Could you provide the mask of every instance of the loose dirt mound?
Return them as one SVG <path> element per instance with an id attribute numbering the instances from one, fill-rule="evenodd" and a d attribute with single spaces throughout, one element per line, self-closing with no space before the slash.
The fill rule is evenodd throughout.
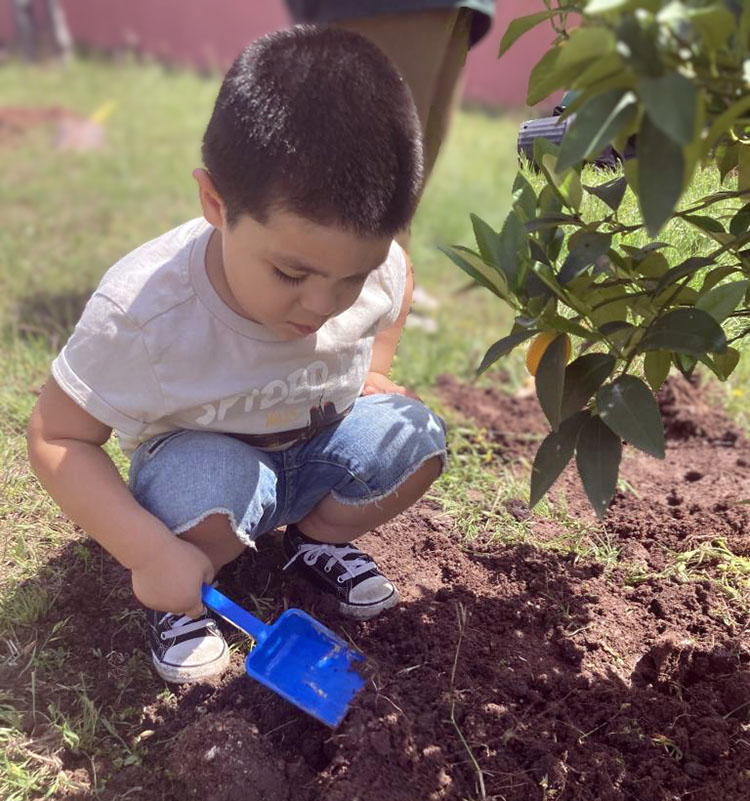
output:
<path id="1" fill-rule="evenodd" d="M 160 684 L 147 668 L 137 686 L 119 687 L 117 670 L 103 669 L 98 653 L 127 655 L 143 646 L 138 627 L 102 625 L 133 606 L 122 570 L 106 558 L 101 568 L 102 595 L 90 593 L 92 578 L 68 552 L 60 560 L 70 564 L 70 579 L 46 623 L 70 617 L 79 661 L 60 669 L 59 683 L 74 682 L 81 671 L 98 682 L 87 690 L 97 704 L 147 705 L 142 728 L 154 730 L 141 764 L 122 769 L 99 798 L 117 800 L 130 792 L 141 801 L 187 798 L 286 801 L 457 801 L 482 798 L 517 801 L 746 801 L 750 796 L 750 656 L 747 613 L 711 583 L 668 572 L 665 546 L 684 555 L 721 539 L 735 552 L 747 547 L 748 509 L 733 502 L 750 494 L 750 445 L 739 436 L 727 445 L 708 445 L 700 434 L 671 440 L 665 463 L 629 451 L 623 474 L 641 494 L 619 493 L 602 536 L 627 559 L 621 568 L 607 571 L 599 564 L 525 545 L 504 546 L 478 541 L 473 549 L 461 550 L 451 520 L 424 501 L 362 542 L 402 590 L 403 603 L 374 622 L 346 621 L 307 587 L 282 574 L 280 548 L 275 535 L 222 573 L 222 589 L 250 609 L 277 616 L 283 595 L 349 637 L 367 655 L 368 683 L 338 731 L 330 732 L 244 676 L 242 657 L 248 645 L 241 640 L 228 674 L 220 682 L 178 689 L 176 697 L 155 700 Z M 535 401 L 467 387 L 446 378 L 439 384 L 446 400 L 485 427 L 503 459 L 529 458 L 545 428 Z M 594 524 L 575 475 L 560 479 L 570 513 Z M 528 518 L 538 537 L 552 536 L 555 523 Z M 86 767 L 71 757 L 65 767 L 72 771 Z M 728 427 L 714 412 L 716 431 Z M 513 508 L 528 517 L 520 497 Z"/>

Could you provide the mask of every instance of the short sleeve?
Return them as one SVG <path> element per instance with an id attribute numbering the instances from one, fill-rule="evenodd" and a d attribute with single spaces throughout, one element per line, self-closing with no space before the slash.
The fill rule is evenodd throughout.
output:
<path id="1" fill-rule="evenodd" d="M 391 300 L 391 307 L 389 312 L 381 318 L 378 327 L 378 331 L 391 326 L 398 320 L 403 302 L 406 283 L 407 272 L 409 268 L 408 258 L 403 248 L 394 241 L 391 246 L 388 257 L 380 269 L 381 286 Z"/>
<path id="2" fill-rule="evenodd" d="M 90 299 L 72 335 L 51 366 L 52 375 L 62 389 L 87 412 L 103 423 L 129 436 L 138 437 L 149 423 L 162 415 L 162 393 L 146 348 L 143 332 L 121 308 L 106 296 L 97 292 Z"/>

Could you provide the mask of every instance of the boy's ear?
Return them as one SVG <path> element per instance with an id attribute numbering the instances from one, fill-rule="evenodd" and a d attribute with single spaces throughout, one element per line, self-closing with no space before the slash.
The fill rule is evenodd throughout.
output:
<path id="1" fill-rule="evenodd" d="M 226 226 L 226 208 L 224 202 L 215 185 L 209 173 L 204 168 L 196 168 L 192 174 L 198 184 L 200 200 L 204 216 L 207 221 L 216 228 L 223 231 Z"/>

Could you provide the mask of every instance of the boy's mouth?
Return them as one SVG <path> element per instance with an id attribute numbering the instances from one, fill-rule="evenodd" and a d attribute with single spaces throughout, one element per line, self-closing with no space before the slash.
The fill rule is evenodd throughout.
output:
<path id="1" fill-rule="evenodd" d="M 308 336 L 314 333 L 318 330 L 319 326 L 314 327 L 301 325 L 294 323 L 290 323 L 291 326 L 303 336 Z"/>

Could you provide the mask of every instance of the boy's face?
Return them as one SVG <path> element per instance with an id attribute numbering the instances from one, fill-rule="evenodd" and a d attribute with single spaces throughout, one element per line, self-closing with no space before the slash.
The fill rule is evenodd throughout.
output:
<path id="1" fill-rule="evenodd" d="M 365 237 L 333 227 L 321 226 L 289 212 L 275 211 L 264 225 L 248 215 L 242 215 L 231 227 L 227 224 L 220 198 L 220 209 L 210 205 L 211 199 L 204 197 L 204 176 L 195 176 L 201 186 L 201 198 L 205 216 L 222 234 L 213 236 L 206 257 L 206 266 L 209 277 L 222 298 L 235 312 L 268 328 L 287 341 L 311 335 L 329 319 L 348 309 L 357 299 L 369 274 L 385 261 L 391 244 L 391 237 Z"/>

